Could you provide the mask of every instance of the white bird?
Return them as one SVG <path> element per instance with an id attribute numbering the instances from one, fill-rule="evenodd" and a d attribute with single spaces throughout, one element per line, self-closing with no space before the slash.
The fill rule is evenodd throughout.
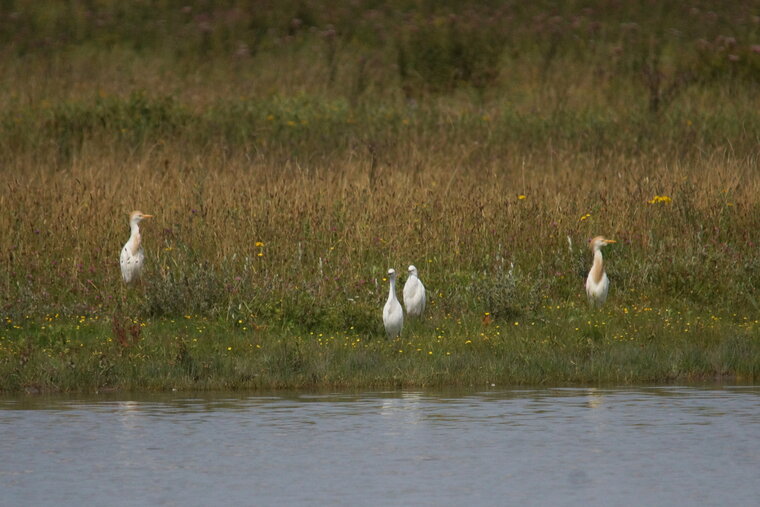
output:
<path id="1" fill-rule="evenodd" d="M 426 302 L 426 293 L 424 285 L 419 278 L 417 268 L 413 265 L 408 266 L 409 275 L 403 289 L 403 300 L 407 315 L 415 317 L 419 317 L 424 313 Z"/>
<path id="2" fill-rule="evenodd" d="M 140 279 L 144 262 L 144 254 L 139 227 L 139 223 L 144 219 L 154 217 L 138 211 L 133 211 L 130 215 L 130 224 L 131 234 L 129 239 L 121 250 L 120 261 L 121 272 L 123 280 L 128 284 L 135 282 Z"/>
<path id="3" fill-rule="evenodd" d="M 389 269 L 388 273 L 390 281 L 390 287 L 389 296 L 383 310 L 383 320 L 386 332 L 389 338 L 394 338 L 400 335 L 402 330 L 404 317 L 402 307 L 397 298 L 395 293 L 396 277 L 396 273 L 394 269 Z"/>
<path id="4" fill-rule="evenodd" d="M 586 291 L 588 299 L 590 305 L 597 308 L 602 306 L 606 300 L 609 288 L 609 280 L 604 268 L 604 263 L 601 251 L 601 247 L 605 246 L 610 243 L 614 243 L 617 241 L 606 239 L 601 236 L 597 236 L 590 241 L 590 247 L 593 253 L 593 263 L 586 281 Z"/>

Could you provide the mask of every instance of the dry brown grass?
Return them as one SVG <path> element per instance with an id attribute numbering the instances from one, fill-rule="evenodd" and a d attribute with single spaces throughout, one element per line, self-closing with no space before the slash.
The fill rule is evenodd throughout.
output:
<path id="1" fill-rule="evenodd" d="M 692 9 L 684 19 L 669 15 L 683 8 L 667 2 L 659 12 L 631 8 L 619 13 L 603 8 L 550 15 L 541 11 L 468 9 L 449 19 L 450 5 L 417 17 L 389 10 L 321 9 L 319 1 L 303 4 L 316 28 L 293 30 L 289 3 L 267 14 L 270 25 L 255 53 L 238 55 L 237 46 L 260 21 L 258 12 L 213 11 L 208 19 L 219 26 L 208 41 L 198 18 L 167 7 L 166 20 L 182 37 L 166 41 L 151 12 L 127 11 L 124 23 L 111 25 L 117 4 L 103 5 L 104 29 L 91 27 L 82 12 L 45 11 L 26 4 L 1 83 L 2 127 L 0 159 L 4 165 L 0 222 L 0 307 L 5 314 L 108 312 L 125 301 L 118 274 L 117 252 L 127 238 L 127 213 L 136 208 L 158 216 L 144 227 L 149 281 L 135 311 L 151 315 L 178 315 L 189 311 L 228 317 L 247 312 L 268 319 L 337 327 L 358 320 L 371 328 L 384 293 L 382 273 L 414 262 L 445 313 L 535 314 L 547 300 L 578 300 L 589 261 L 585 241 L 600 233 L 621 242 L 608 253 L 614 303 L 662 301 L 755 311 L 754 288 L 759 281 L 755 232 L 758 228 L 759 99 L 754 90 L 757 61 L 752 45 L 752 15 L 737 5 L 717 17 L 738 20 L 734 42 L 721 35 L 707 8 Z M 468 70 L 468 62 L 497 48 L 498 68 Z M 37 24 L 48 38 L 26 30 L 28 19 L 60 16 L 59 25 Z M 460 38 L 486 19 L 494 37 Z M 400 73 L 399 47 L 409 54 L 408 74 Z M 677 23 L 681 37 L 661 29 L 665 18 Z M 438 74 L 455 76 L 439 87 L 428 81 Z M 657 195 L 672 198 L 670 203 L 647 203 Z M 337 26 L 337 40 L 321 21 Z M 366 33 L 350 32 L 355 19 Z"/>
<path id="2" fill-rule="evenodd" d="M 411 138 L 375 166 L 366 151 L 305 168 L 295 161 L 225 156 L 222 150 L 201 152 L 178 146 L 157 146 L 131 157 L 85 145 L 68 171 L 29 170 L 9 178 L 0 196 L 4 209 L 0 250 L 5 252 L 5 307 L 8 312 L 98 311 L 121 289 L 116 255 L 128 235 L 127 213 L 134 208 L 158 215 L 143 227 L 149 262 L 150 291 L 169 283 L 198 283 L 213 278 L 214 293 L 204 310 L 224 314 L 229 306 L 276 294 L 280 298 L 305 289 L 322 306 L 344 306 L 348 298 L 366 302 L 367 310 L 383 296 L 382 275 L 388 266 L 418 265 L 433 292 L 457 295 L 448 310 L 465 311 L 493 310 L 476 294 L 462 294 L 462 285 L 493 277 L 512 261 L 522 279 L 513 305 L 519 309 L 539 307 L 542 297 L 565 299 L 578 293 L 587 258 L 584 241 L 600 232 L 622 243 L 607 255 L 619 301 L 680 295 L 689 285 L 722 302 L 742 303 L 738 292 L 751 290 L 755 263 L 754 231 L 758 224 L 758 185 L 752 158 L 741 160 L 717 153 L 682 162 L 657 156 L 600 160 L 566 151 L 554 156 L 532 153 L 487 160 L 441 146 L 421 152 Z M 648 204 L 655 195 L 667 195 L 673 202 Z M 192 287 L 171 297 L 197 297 Z M 670 287 L 675 269 L 683 288 Z M 183 303 L 177 300 L 168 313 L 179 311 Z M 203 308 L 187 300 L 187 309 Z M 531 294 L 523 299 L 520 288 Z"/>

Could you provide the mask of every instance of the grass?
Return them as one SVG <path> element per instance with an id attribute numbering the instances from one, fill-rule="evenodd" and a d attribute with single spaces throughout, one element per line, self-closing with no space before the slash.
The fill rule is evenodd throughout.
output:
<path id="1" fill-rule="evenodd" d="M 557 7 L 534 4 L 359 2 L 338 6 L 313 0 L 249 9 L 236 3 L 163 3 L 159 6 L 16 1 L 0 8 L 0 38 L 6 45 L 0 100 L 0 161 L 4 168 L 0 213 L 0 390 L 61 390 L 414 385 L 665 381 L 731 375 L 751 382 L 757 378 L 760 341 L 756 326 L 760 269 L 755 231 L 760 230 L 760 100 L 755 92 L 760 76 L 759 22 L 750 2 L 657 2 L 657 8 L 632 5 L 614 9 L 601 2 Z M 384 341 L 380 316 L 387 289 L 384 272 L 414 263 L 430 293 L 426 321 L 407 329 L 399 342 Z M 148 272 L 145 286 L 129 292 L 121 284 L 116 258 L 128 235 L 127 213 L 136 208 L 158 216 L 143 226 Z M 619 241 L 604 252 L 612 285 L 609 302 L 600 314 L 586 309 L 583 281 L 591 262 L 585 241 L 599 233 Z"/>
<path id="2" fill-rule="evenodd" d="M 72 320 L 52 315 L 41 326 L 26 320 L 5 323 L 12 327 L 0 341 L 0 350 L 7 359 L 0 364 L 5 391 L 70 391 L 311 388 L 408 387 L 597 384 L 712 380 L 730 376 L 739 382 L 753 381 L 760 370 L 760 345 L 756 337 L 760 321 L 737 317 L 728 323 L 713 314 L 706 318 L 668 309 L 625 307 L 598 312 L 574 306 L 547 306 L 541 320 L 494 321 L 486 325 L 479 318 L 447 316 L 439 321 L 431 318 L 415 323 L 403 337 L 391 341 L 349 329 L 344 332 L 327 333 L 289 328 L 269 329 L 245 319 L 223 323 L 192 315 L 169 320 L 105 322 L 98 317 Z M 126 333 L 118 327 L 132 327 Z"/>

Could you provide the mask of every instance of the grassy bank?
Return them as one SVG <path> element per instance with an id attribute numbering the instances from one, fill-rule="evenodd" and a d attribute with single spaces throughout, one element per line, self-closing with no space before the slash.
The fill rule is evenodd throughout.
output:
<path id="1" fill-rule="evenodd" d="M 4 72 L 0 79 L 0 210 L 0 389 L 102 389 L 417 385 L 668 380 L 729 375 L 756 381 L 760 336 L 755 325 L 759 309 L 760 151 L 760 21 L 757 2 L 667 2 L 620 6 L 601 1 L 564 5 L 406 1 L 333 3 L 315 0 L 244 5 L 237 2 L 143 4 L 10 1 L 0 6 Z M 406 330 L 400 342 L 384 342 L 380 314 L 388 289 L 383 275 L 390 266 L 402 272 L 415 263 L 430 293 L 426 322 Z M 121 285 L 117 257 L 128 236 L 127 215 L 134 208 L 157 216 L 142 226 L 147 258 L 147 284 L 129 292 Z M 600 314 L 586 310 L 582 284 L 591 261 L 585 242 L 599 233 L 619 241 L 604 251 L 612 286 L 608 305 Z M 127 319 L 146 325 L 130 333 Z"/>
<path id="2" fill-rule="evenodd" d="M 316 388 L 366 388 L 513 385 L 548 385 L 701 381 L 729 378 L 739 382 L 753 382 L 760 371 L 760 342 L 756 339 L 760 320 L 693 315 L 670 309 L 627 307 L 598 312 L 572 306 L 548 308 L 541 319 L 484 324 L 481 319 L 448 317 L 434 323 L 432 318 L 414 324 L 401 339 L 387 340 L 348 329 L 344 332 L 326 333 L 293 329 L 270 329 L 240 318 L 236 323 L 222 323 L 190 314 L 175 320 L 149 321 L 119 320 L 117 324 L 83 316 L 72 322 L 53 314 L 40 325 L 26 319 L 14 324 L 0 342 L 2 390 L 34 392 L 67 391 Z"/>

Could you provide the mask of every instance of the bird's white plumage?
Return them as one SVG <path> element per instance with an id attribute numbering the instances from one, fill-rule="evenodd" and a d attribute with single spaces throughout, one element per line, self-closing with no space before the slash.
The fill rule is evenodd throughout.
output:
<path id="1" fill-rule="evenodd" d="M 593 307 L 601 307 L 605 302 L 607 298 L 610 283 L 604 267 L 604 263 L 601 248 L 610 243 L 614 243 L 614 240 L 608 240 L 600 236 L 591 239 L 590 246 L 593 253 L 593 263 L 586 281 L 586 291 L 589 303 Z"/>
<path id="2" fill-rule="evenodd" d="M 141 277 L 144 263 L 144 253 L 139 226 L 139 222 L 146 218 L 151 218 L 153 215 L 146 215 L 139 211 L 135 211 L 130 214 L 130 228 L 131 232 L 130 237 L 121 250 L 120 259 L 120 267 L 123 280 L 128 284 L 138 281 Z"/>
<path id="3" fill-rule="evenodd" d="M 424 285 L 419 278 L 416 266 L 410 265 L 408 269 L 409 275 L 403 289 L 403 300 L 407 315 L 415 317 L 419 317 L 424 313 L 426 302 L 426 293 Z"/>
<path id="4" fill-rule="evenodd" d="M 394 338 L 400 335 L 403 327 L 403 309 L 396 296 L 395 290 L 396 278 L 396 273 L 394 269 L 389 269 L 388 272 L 390 283 L 389 296 L 383 310 L 383 320 L 386 332 L 389 338 Z"/>
<path id="5" fill-rule="evenodd" d="M 129 246 L 125 245 L 122 250 L 120 257 L 120 266 L 123 280 L 128 284 L 140 279 L 144 262 L 144 252 L 141 246 L 134 255 L 129 252 Z"/>
<path id="6" fill-rule="evenodd" d="M 586 291 L 590 306 L 599 307 L 604 304 L 607 298 L 609 287 L 609 280 L 607 274 L 603 272 L 601 281 L 596 282 L 591 278 L 591 274 L 587 277 L 586 286 Z"/>

